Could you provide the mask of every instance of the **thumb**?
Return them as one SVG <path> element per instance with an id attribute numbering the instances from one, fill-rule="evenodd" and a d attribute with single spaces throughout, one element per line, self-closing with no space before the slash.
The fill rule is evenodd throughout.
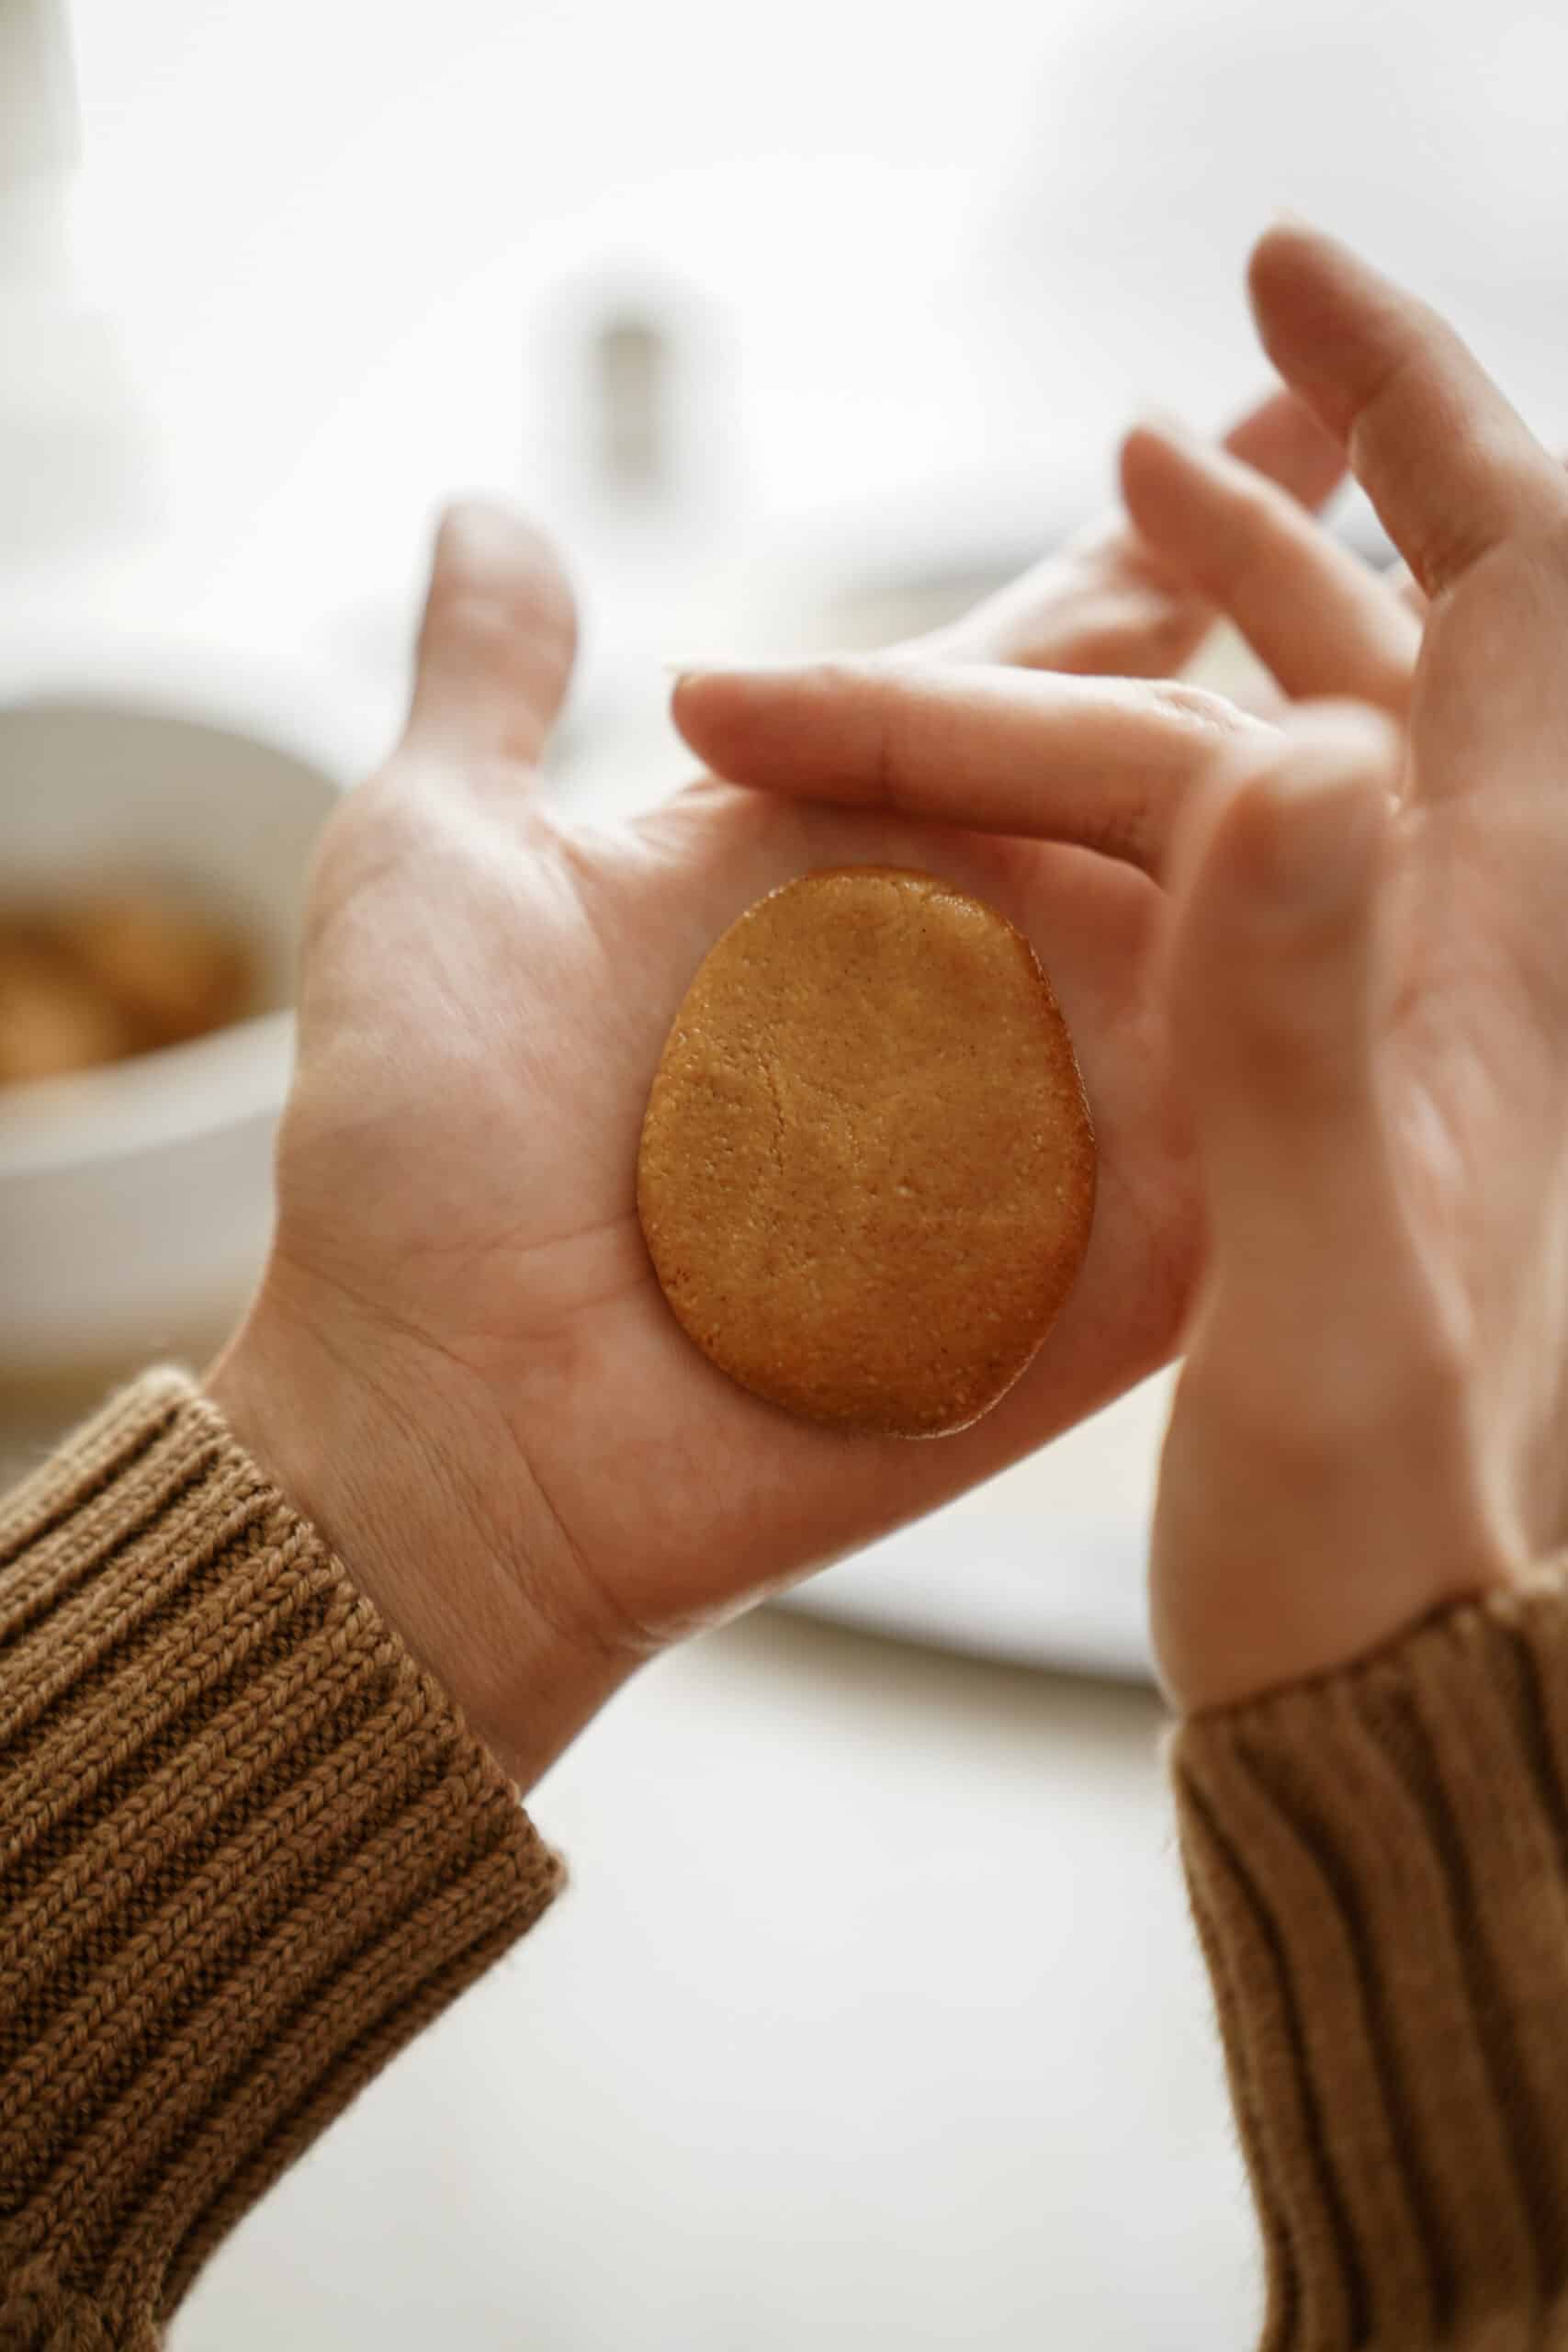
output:
<path id="1" fill-rule="evenodd" d="M 1350 705 L 1303 706 L 1288 724 L 1283 749 L 1203 810 L 1179 862 L 1168 994 L 1173 1062 L 1193 1121 L 1210 1221 L 1212 1261 L 1207 1315 L 1242 1335 L 1252 1363 L 1282 1363 L 1296 1391 L 1342 1380 L 1348 1367 L 1328 1359 L 1365 1348 L 1366 1313 L 1393 1307 L 1385 1285 L 1398 1279 L 1398 1208 L 1382 1102 L 1378 1052 L 1387 998 L 1382 891 L 1401 751 L 1397 730 L 1379 714 Z M 1354 1315 L 1335 1312 L 1345 1300 L 1359 1302 Z"/>
<path id="2" fill-rule="evenodd" d="M 406 739 L 452 756 L 511 760 L 530 765 L 536 759 L 565 698 L 576 652 L 576 617 L 572 594 L 554 549 L 541 534 L 504 506 L 488 501 L 468 500 L 449 507 L 437 530 L 425 606 L 417 645 L 415 679 Z"/>

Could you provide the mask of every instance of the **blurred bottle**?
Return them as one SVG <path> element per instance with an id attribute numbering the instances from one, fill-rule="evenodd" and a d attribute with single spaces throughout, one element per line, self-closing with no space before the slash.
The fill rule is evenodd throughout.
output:
<path id="1" fill-rule="evenodd" d="M 737 520 L 738 426 L 731 340 L 723 311 L 706 291 L 654 262 L 601 256 L 563 270 L 539 298 L 529 327 L 521 495 L 553 527 L 569 555 L 586 623 L 570 718 L 558 738 L 553 765 L 574 796 L 610 801 L 651 791 L 659 750 L 673 746 L 664 717 L 669 687 L 662 665 L 687 644 L 694 600 L 729 545 Z M 690 765 L 677 752 L 676 773 Z"/>
<path id="2" fill-rule="evenodd" d="M 671 341 L 667 328 L 657 317 L 626 312 L 608 316 L 598 325 L 592 343 L 599 475 L 604 483 L 632 496 L 656 495 L 667 481 L 671 453 Z"/>
<path id="3" fill-rule="evenodd" d="M 705 292 L 660 266 L 603 259 L 563 271 L 538 299 L 531 323 L 525 376 L 525 473 L 574 525 L 612 540 L 682 541 L 721 528 L 734 496 L 735 432 L 733 365 L 719 307 Z"/>

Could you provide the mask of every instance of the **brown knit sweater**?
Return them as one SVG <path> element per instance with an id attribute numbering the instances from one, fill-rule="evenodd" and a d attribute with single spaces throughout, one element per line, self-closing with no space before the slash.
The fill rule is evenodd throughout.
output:
<path id="1" fill-rule="evenodd" d="M 560 1876 L 502 1775 L 308 1526 L 290 1510 L 183 1377 L 155 1373 L 128 1392 L 0 1509 L 0 2352 L 147 2352 L 200 2265 L 243 2211 L 402 2044 L 538 1918 Z"/>
<path id="2" fill-rule="evenodd" d="M 1435 2346 L 1482 2352 L 1568 2346 L 1568 1600 L 1555 1574 L 1516 1597 L 1449 1610 L 1380 1656 L 1322 1681 L 1188 1724 L 1174 1742 L 1174 1766 L 1190 1887 L 1220 2011 L 1231 2085 L 1268 2253 L 1267 2352 L 1404 2352 Z"/>
<path id="3" fill-rule="evenodd" d="M 0 2352 L 144 2352 L 224 2231 L 387 2059 L 540 1916 L 559 1877 L 502 1777 L 328 1554 L 178 1374 L 153 1374 L 112 1406 L 0 1510 Z M 1172 1747 L 1182 1836 L 1269 2256 L 1269 2352 L 1511 2352 L 1568 2343 L 1568 1603 L 1547 1580 L 1516 1600 L 1454 1610 L 1353 1671 L 1185 1726 Z"/>

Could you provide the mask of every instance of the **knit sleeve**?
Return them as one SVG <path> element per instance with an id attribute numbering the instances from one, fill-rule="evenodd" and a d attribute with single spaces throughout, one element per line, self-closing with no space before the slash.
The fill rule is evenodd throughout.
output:
<path id="1" fill-rule="evenodd" d="M 1193 1906 L 1217 1996 L 1228 2070 L 1267 2252 L 1266 2352 L 1412 2352 L 1437 2346 L 1495 2352 L 1568 2344 L 1568 1603 L 1559 1581 L 1541 1578 L 1527 1591 L 1448 1611 L 1353 1670 L 1187 1724 L 1172 1747 L 1182 1840 Z"/>
<path id="2" fill-rule="evenodd" d="M 139 1382 L 0 1508 L 0 2344 L 8 2352 L 147 2352 L 207 2256 L 241 2214 L 400 2047 L 538 1918 L 560 1876 L 506 1781 L 313 1532 L 287 1505 L 183 1376 L 159 1372 Z"/>

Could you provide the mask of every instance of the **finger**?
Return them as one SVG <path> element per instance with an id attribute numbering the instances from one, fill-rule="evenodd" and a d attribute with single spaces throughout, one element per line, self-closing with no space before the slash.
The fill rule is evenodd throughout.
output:
<path id="1" fill-rule="evenodd" d="M 1159 872 L 1184 799 L 1215 775 L 1225 753 L 1239 741 L 1271 732 L 1220 697 L 1178 684 L 1089 679 L 994 669 L 929 668 L 895 671 L 870 660 L 751 672 L 694 673 L 677 683 L 672 707 L 676 724 L 691 747 L 714 772 L 730 781 L 805 799 L 874 808 L 983 831 L 1073 841 Z"/>
<path id="2" fill-rule="evenodd" d="M 541 535 L 501 505 L 468 500 L 446 512 L 438 530 L 416 658 L 416 671 L 407 737 L 412 743 L 438 745 L 446 755 L 532 764 L 565 698 L 575 656 L 576 630 L 572 595 L 553 549 Z"/>
<path id="3" fill-rule="evenodd" d="M 1192 656 L 1213 619 L 1212 610 L 1178 576 L 1163 574 L 1117 515 L 1099 525 L 980 604 L 957 622 L 895 650 L 894 659 L 909 656 L 1055 669 L 1075 674 L 1172 675 Z M 1290 390 L 1276 389 L 1248 410 L 1226 433 L 1223 446 L 1307 508 L 1316 509 L 1330 496 L 1345 473 L 1344 449 Z"/>
<path id="4" fill-rule="evenodd" d="M 1391 566 L 1384 574 L 1384 578 L 1402 604 L 1424 624 L 1429 608 L 1429 600 L 1404 563 L 1401 561 Z M 1568 468 L 1568 456 L 1559 451 L 1558 461 L 1560 467 Z"/>
<path id="5" fill-rule="evenodd" d="M 1353 469 L 1424 591 L 1434 595 L 1501 541 L 1568 516 L 1568 490 L 1559 470 L 1449 324 L 1336 240 L 1292 223 L 1273 228 L 1253 251 L 1248 281 L 1259 331 L 1273 364 L 1347 447 Z"/>
<path id="6" fill-rule="evenodd" d="M 1270 480 L 1302 507 L 1314 512 L 1325 504 L 1343 480 L 1346 469 L 1344 447 L 1322 424 L 1309 405 L 1289 388 L 1281 386 L 1262 399 L 1224 435 L 1219 447 L 1234 458 Z"/>
<path id="7" fill-rule="evenodd" d="M 1145 425 L 1128 435 L 1122 453 L 1122 484 L 1130 516 L 1145 538 L 1234 622 L 1289 696 L 1344 695 L 1403 714 L 1420 643 L 1420 626 L 1381 579 L 1273 483 L 1235 458 L 1172 430 Z"/>
<path id="8" fill-rule="evenodd" d="M 1301 1351 L 1320 1313 L 1325 1283 L 1350 1295 L 1379 1277 L 1391 1196 L 1375 1061 L 1383 986 L 1378 906 L 1400 760 L 1398 730 L 1378 715 L 1353 706 L 1314 706 L 1292 718 L 1281 750 L 1209 797 L 1177 856 L 1168 993 L 1173 1063 L 1193 1125 L 1210 1214 L 1214 1283 L 1232 1304 L 1245 1300 L 1256 1347 Z"/>

